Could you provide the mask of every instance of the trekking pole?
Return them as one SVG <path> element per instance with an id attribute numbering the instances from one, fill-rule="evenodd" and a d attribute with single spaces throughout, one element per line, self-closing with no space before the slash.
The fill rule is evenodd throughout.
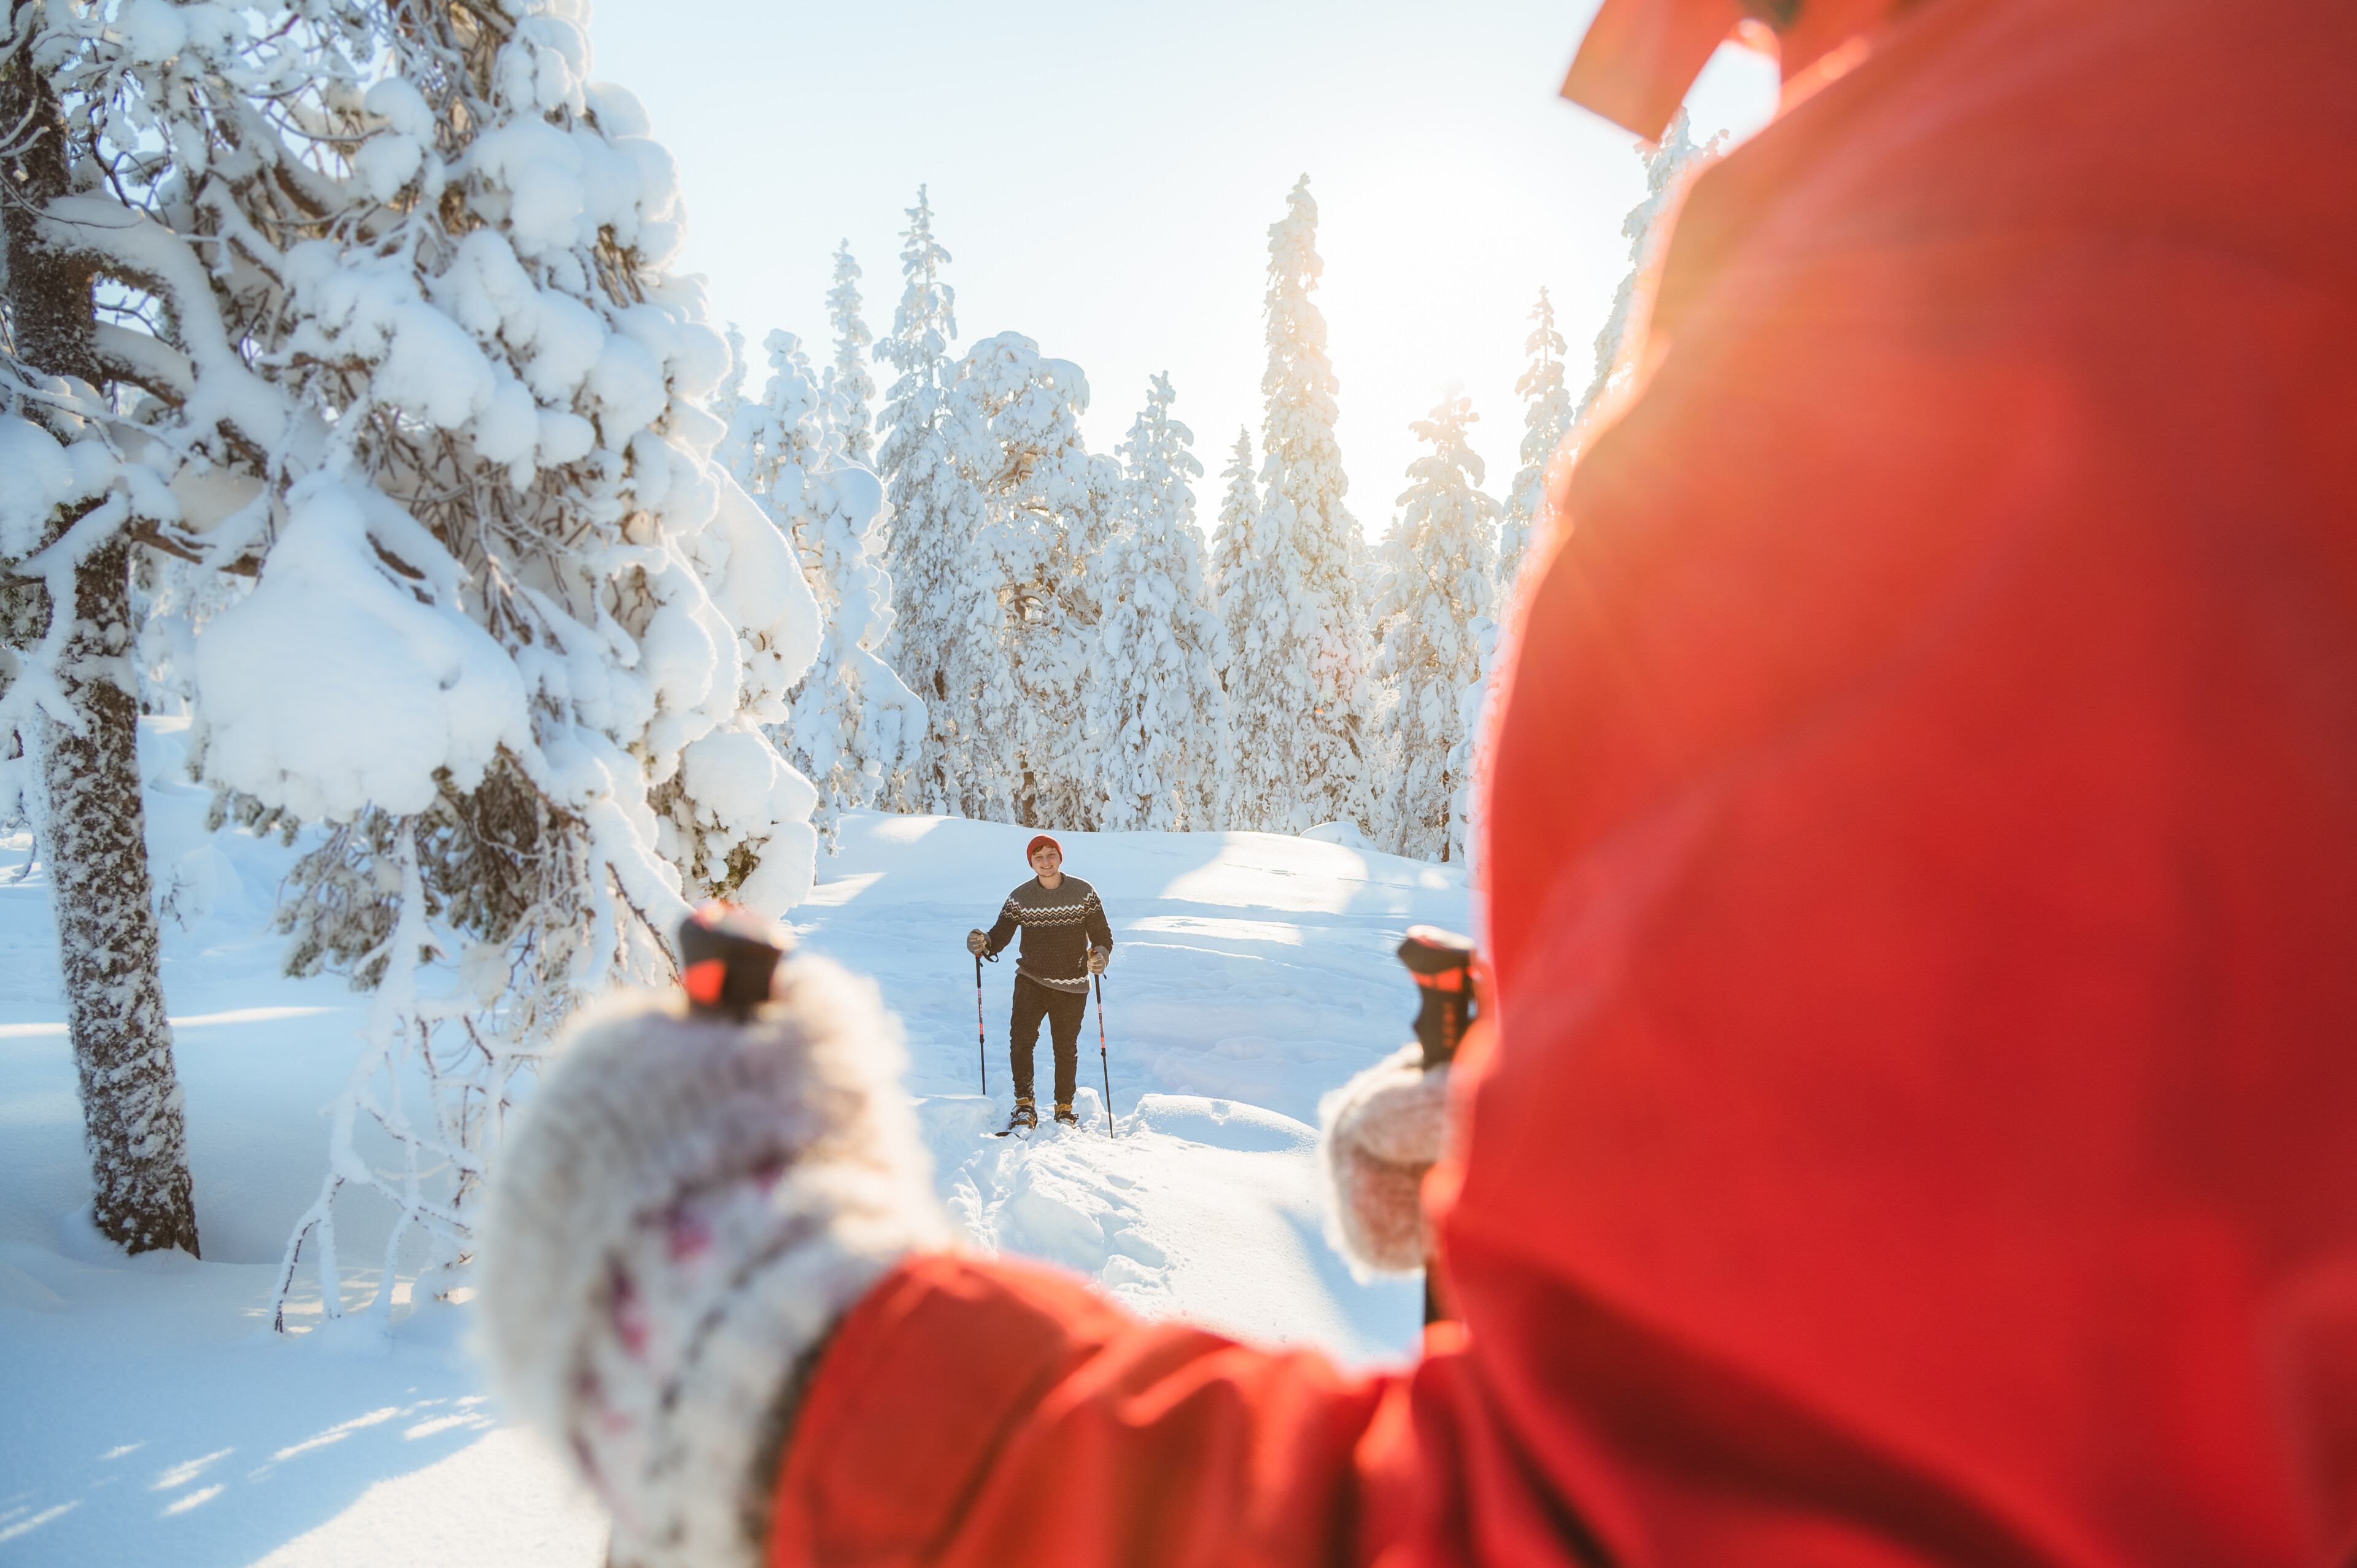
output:
<path id="1" fill-rule="evenodd" d="M 977 999 L 977 1046 L 983 1093 L 987 1096 L 986 1041 L 985 1034 L 982 967 L 983 960 L 981 954 L 974 954 Z"/>
<path id="2" fill-rule="evenodd" d="M 1115 1136 L 1112 1108 L 1109 1072 L 1109 1060 L 1106 1052 L 1101 975 L 1092 974 L 1092 978 L 1095 987 L 1096 1009 L 1099 1015 L 1101 1064 L 1104 1075 L 1105 1102 L 1109 1138 Z"/>
<path id="3" fill-rule="evenodd" d="M 1415 1032 L 1422 1052 L 1422 1069 L 1427 1072 L 1452 1063 L 1466 1031 L 1479 1009 L 1474 984 L 1475 948 L 1470 939 L 1427 926 L 1411 926 L 1396 952 L 1400 961 L 1409 970 L 1420 993 Z M 1428 1326 L 1449 1316 L 1428 1263 L 1426 1270 L 1425 1320 Z"/>

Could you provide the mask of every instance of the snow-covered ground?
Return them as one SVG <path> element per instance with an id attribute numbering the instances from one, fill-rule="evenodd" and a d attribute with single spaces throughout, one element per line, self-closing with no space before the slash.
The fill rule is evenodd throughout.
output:
<path id="1" fill-rule="evenodd" d="M 205 1261 L 115 1255 L 91 1232 L 73 1070 L 58 993 L 47 883 L 25 835 L 0 843 L 0 1568 L 11 1563 L 334 1564 L 597 1564 L 603 1527 L 540 1448 L 500 1422 L 469 1355 L 465 1305 L 413 1310 L 397 1265 L 390 1337 L 365 1315 L 324 1327 L 316 1289 L 295 1302 L 285 1337 L 270 1332 L 267 1311 L 290 1224 L 315 1195 L 326 1158 L 322 1108 L 351 1069 L 364 1003 L 336 979 L 286 980 L 268 914 L 292 849 L 233 831 L 205 832 L 206 795 L 180 779 L 181 737 L 167 721 L 142 736 L 153 853 L 167 916 L 164 979 L 173 1010 Z M 1390 952 L 1409 923 L 1466 926 L 1467 897 L 1458 872 L 1308 840 L 1262 834 L 1062 834 L 1068 866 L 1103 896 L 1118 946 L 1104 988 L 1116 1138 L 1106 1138 L 1092 1019 L 1083 1040 L 1080 1131 L 1048 1129 L 1030 1141 L 988 1138 L 1009 1107 L 1004 1033 L 1012 961 L 985 967 L 990 1097 L 980 1093 L 972 962 L 960 944 L 1023 876 L 1024 828 L 864 813 L 845 819 L 839 857 L 821 857 L 817 891 L 792 917 L 806 945 L 876 976 L 902 1019 L 942 1197 L 980 1244 L 1079 1269 L 1142 1312 L 1189 1315 L 1245 1337 L 1316 1342 L 1357 1363 L 1405 1353 L 1415 1340 L 1420 1296 L 1413 1282 L 1355 1283 L 1322 1240 L 1312 1155 L 1318 1094 L 1405 1038 L 1414 999 Z M 339 1218 L 346 1264 L 380 1262 L 389 1219 L 360 1198 Z M 346 1305 L 375 1296 L 378 1272 L 347 1266 Z M 1044 1038 L 1036 1063 L 1044 1091 L 1053 1068 Z"/>

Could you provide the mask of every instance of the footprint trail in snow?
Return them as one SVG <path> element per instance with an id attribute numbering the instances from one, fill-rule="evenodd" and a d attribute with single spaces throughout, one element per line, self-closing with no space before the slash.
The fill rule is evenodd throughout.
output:
<path id="1" fill-rule="evenodd" d="M 1013 1110 L 1006 1039 L 1013 955 L 984 972 L 985 1047 L 977 1052 L 974 966 L 962 943 L 1024 876 L 1024 827 L 855 812 L 842 819 L 840 856 L 821 860 L 819 886 L 793 918 L 802 942 L 876 978 L 901 1023 L 942 1199 L 980 1249 L 1035 1258 L 1082 1273 L 1135 1311 L 1183 1316 L 1257 1341 L 1312 1341 L 1355 1363 L 1411 1353 L 1421 1324 L 1417 1281 L 1357 1282 L 1324 1241 L 1313 1124 L 1319 1097 L 1408 1036 L 1415 995 L 1393 954 L 1406 926 L 1421 921 L 1464 929 L 1468 906 L 1461 872 L 1335 844 L 1265 833 L 1062 834 L 1067 868 L 1098 889 L 1116 939 L 1103 986 L 1107 1056 L 1119 1136 L 1106 1137 L 1094 1016 L 1082 1025 L 1076 1129 L 1047 1122 L 1028 1137 L 995 1138 Z M 1033 1059 L 1043 1115 L 1053 1055 L 1044 1034 Z"/>
<path id="2" fill-rule="evenodd" d="M 997 1107 L 977 1096 L 929 1100 L 921 1105 L 945 1204 L 978 1248 L 1049 1262 L 1089 1276 L 1112 1297 L 1146 1316 L 1185 1316 L 1223 1332 L 1261 1341 L 1314 1341 L 1349 1362 L 1377 1360 L 1403 1354 L 1418 1330 L 1422 1295 L 1413 1282 L 1355 1283 L 1323 1239 L 1314 1128 L 1265 1110 L 1230 1101 L 1149 1093 L 1108 1138 L 1099 1095 L 1084 1090 L 1075 1100 L 1081 1127 L 1045 1126 L 1028 1140 L 986 1138 Z"/>

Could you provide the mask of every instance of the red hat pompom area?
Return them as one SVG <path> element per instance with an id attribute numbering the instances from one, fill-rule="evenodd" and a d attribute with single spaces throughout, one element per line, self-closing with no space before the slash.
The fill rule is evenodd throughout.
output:
<path id="1" fill-rule="evenodd" d="M 1056 849 L 1060 857 L 1060 844 L 1052 837 L 1043 832 L 1034 836 L 1026 846 L 1025 858 L 1027 862 L 1043 846 Z"/>

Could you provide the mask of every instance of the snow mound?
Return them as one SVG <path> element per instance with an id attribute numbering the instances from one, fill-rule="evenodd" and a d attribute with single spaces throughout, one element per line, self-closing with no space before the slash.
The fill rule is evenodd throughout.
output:
<path id="1" fill-rule="evenodd" d="M 1188 1143 L 1246 1153 L 1271 1153 L 1314 1148 L 1318 1135 L 1315 1128 L 1274 1112 L 1231 1101 L 1189 1096 L 1152 1093 L 1143 1096 L 1135 1113 L 1125 1120 L 1125 1132 L 1135 1129 L 1161 1133 Z"/>
<path id="2" fill-rule="evenodd" d="M 1372 850 L 1373 846 L 1355 824 L 1346 821 L 1336 820 L 1318 823 L 1303 831 L 1300 836 L 1308 841 L 1331 843 L 1356 850 Z"/>

